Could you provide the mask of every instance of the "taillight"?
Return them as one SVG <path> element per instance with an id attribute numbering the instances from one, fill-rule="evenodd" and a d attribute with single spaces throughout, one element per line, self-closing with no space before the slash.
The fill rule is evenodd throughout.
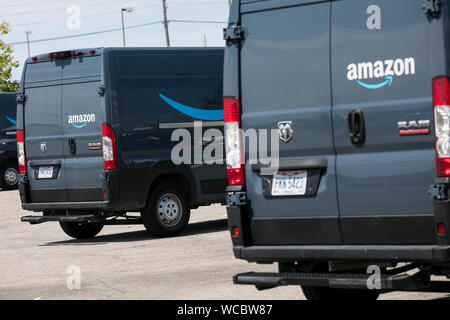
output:
<path id="1" fill-rule="evenodd" d="M 449 144 L 450 136 L 450 80 L 445 76 L 433 79 L 433 98 L 434 110 L 435 132 L 436 139 L 435 140 L 436 155 L 437 173 L 438 177 L 450 177 L 450 148 Z"/>
<path id="2" fill-rule="evenodd" d="M 243 146 L 243 140 L 241 128 L 241 107 L 239 99 L 230 97 L 224 97 L 224 126 L 226 145 L 226 155 L 228 178 L 230 186 L 241 186 L 245 185 L 245 160 Z"/>
<path id="3" fill-rule="evenodd" d="M 445 235 L 446 233 L 446 229 L 444 224 L 443 223 L 439 223 L 438 226 L 438 234 L 441 235 Z"/>
<path id="4" fill-rule="evenodd" d="M 116 136 L 112 128 L 108 124 L 104 123 L 102 126 L 102 143 L 103 147 L 104 169 L 107 170 L 118 169 L 117 147 Z"/>
<path id="5" fill-rule="evenodd" d="M 22 174 L 26 174 L 27 172 L 27 163 L 25 147 L 25 138 L 24 131 L 22 130 L 17 130 L 17 145 L 18 155 L 19 173 Z"/>

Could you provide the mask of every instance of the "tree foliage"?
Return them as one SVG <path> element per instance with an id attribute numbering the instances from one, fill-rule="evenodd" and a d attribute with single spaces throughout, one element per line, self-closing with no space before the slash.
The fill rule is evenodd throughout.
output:
<path id="1" fill-rule="evenodd" d="M 14 92 L 18 91 L 19 87 L 18 81 L 13 81 L 11 80 L 13 68 L 17 68 L 19 65 L 18 61 L 14 61 L 13 52 L 14 51 L 11 46 L 6 44 L 1 40 L 1 36 L 10 33 L 9 24 L 3 21 L 0 25 L 0 92 Z"/>

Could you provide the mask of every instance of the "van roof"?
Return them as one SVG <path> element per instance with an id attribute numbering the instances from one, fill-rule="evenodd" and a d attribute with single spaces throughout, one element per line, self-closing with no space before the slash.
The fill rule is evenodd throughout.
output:
<path id="1" fill-rule="evenodd" d="M 76 49 L 46 53 L 27 58 L 26 63 L 30 63 L 39 62 L 49 61 L 57 59 L 74 58 L 82 56 L 92 56 L 101 55 L 105 52 L 116 51 L 130 51 L 134 52 L 139 51 L 149 51 L 147 52 L 156 51 L 213 51 L 224 50 L 224 47 L 173 47 L 169 48 L 165 47 L 106 47 L 108 48 L 101 47 L 96 48 L 92 48 Z"/>

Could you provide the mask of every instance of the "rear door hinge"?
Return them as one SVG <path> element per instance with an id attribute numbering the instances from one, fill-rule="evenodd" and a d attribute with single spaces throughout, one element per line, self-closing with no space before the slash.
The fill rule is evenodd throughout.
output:
<path id="1" fill-rule="evenodd" d="M 243 206 L 247 204 L 247 196 L 246 192 L 231 192 L 227 194 L 227 207 Z"/>
<path id="2" fill-rule="evenodd" d="M 243 40 L 244 32 L 242 27 L 241 26 L 232 24 L 232 25 L 227 26 L 229 27 L 223 29 L 224 33 L 224 40 L 226 41 L 227 45 L 229 45 L 235 42 L 239 42 L 239 41 Z"/>
<path id="3" fill-rule="evenodd" d="M 100 96 L 104 96 L 105 92 L 105 88 L 102 84 L 101 86 L 99 86 L 97 91 Z"/>
<path id="4" fill-rule="evenodd" d="M 26 100 L 26 95 L 22 93 L 19 93 L 16 97 L 16 101 L 22 103 L 24 103 Z"/>
<path id="5" fill-rule="evenodd" d="M 432 185 L 428 191 L 429 196 L 430 195 L 432 199 L 439 200 L 447 200 L 447 186 L 442 184 L 438 184 L 436 185 Z"/>
<path id="6" fill-rule="evenodd" d="M 424 0 L 422 7 L 426 14 L 433 16 L 440 14 L 441 10 L 441 1 L 439 0 Z"/>

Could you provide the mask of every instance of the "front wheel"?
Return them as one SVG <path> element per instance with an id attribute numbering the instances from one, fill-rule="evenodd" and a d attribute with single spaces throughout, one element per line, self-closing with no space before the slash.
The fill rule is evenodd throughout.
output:
<path id="1" fill-rule="evenodd" d="M 327 287 L 307 286 L 301 286 L 303 292 L 307 300 L 325 300 L 332 301 L 330 300 L 339 301 L 376 301 L 380 293 L 375 290 L 363 289 L 351 289 L 331 288 Z"/>
<path id="2" fill-rule="evenodd" d="M 60 226 L 65 233 L 71 237 L 77 239 L 83 239 L 92 238 L 96 236 L 103 228 L 102 224 L 83 223 L 71 222 L 60 222 Z"/>
<path id="3" fill-rule="evenodd" d="M 182 189 L 175 185 L 162 185 L 155 188 L 151 195 L 147 206 L 142 210 L 141 214 L 142 222 L 149 233 L 158 237 L 168 237 L 175 236 L 184 231 L 188 224 L 190 216 L 190 210 L 188 198 Z"/>

